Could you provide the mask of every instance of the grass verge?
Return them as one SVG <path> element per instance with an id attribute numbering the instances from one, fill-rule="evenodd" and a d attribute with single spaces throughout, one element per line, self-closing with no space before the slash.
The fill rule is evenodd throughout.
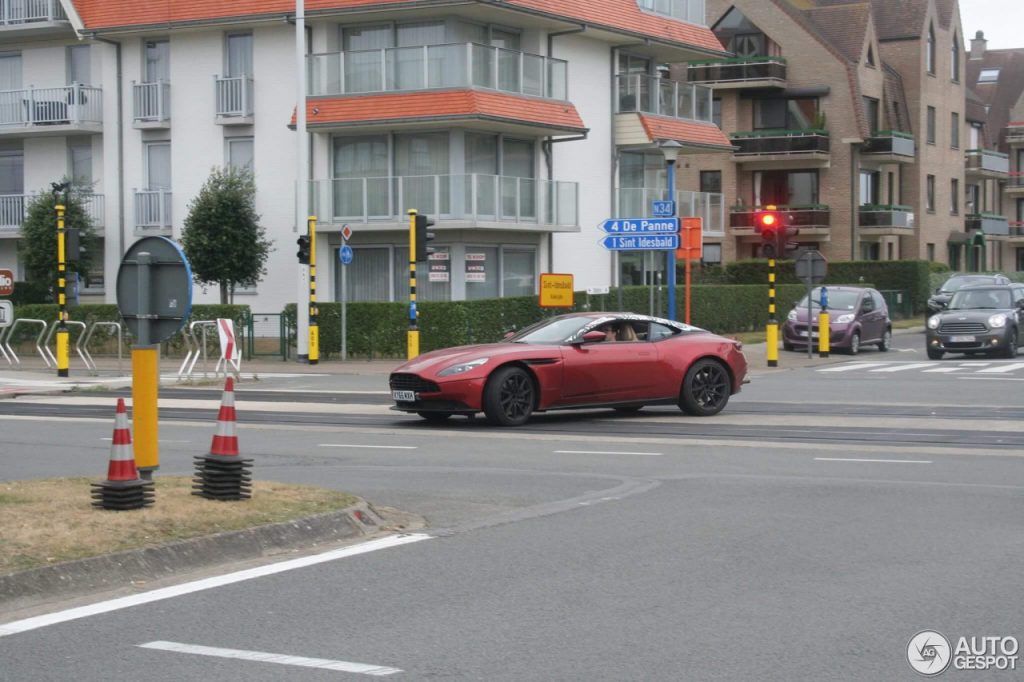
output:
<path id="1" fill-rule="evenodd" d="M 0 481 L 0 575 L 71 560 L 158 545 L 200 536 L 282 522 L 343 509 L 356 502 L 357 498 L 341 492 L 310 486 L 254 481 L 252 499 L 238 502 L 220 502 L 192 496 L 190 477 L 156 477 L 155 482 L 155 503 L 149 509 L 121 512 L 96 509 L 91 506 L 90 483 L 99 481 L 86 478 L 66 478 L 25 481 Z"/>

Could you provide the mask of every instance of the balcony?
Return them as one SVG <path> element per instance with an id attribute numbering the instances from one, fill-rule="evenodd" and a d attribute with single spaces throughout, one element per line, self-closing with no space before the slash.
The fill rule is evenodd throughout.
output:
<path id="1" fill-rule="evenodd" d="M 1024 221 L 1009 221 L 1008 225 L 1009 233 L 1007 241 L 1018 246 L 1024 245 Z"/>
<path id="2" fill-rule="evenodd" d="M 578 183 L 481 174 L 445 175 L 328 179 L 311 181 L 310 207 L 322 221 L 339 223 L 356 221 L 392 223 L 404 230 L 408 223 L 406 210 L 414 208 L 440 222 L 461 223 L 460 227 L 511 227 L 539 231 L 559 232 L 578 231 L 579 195 Z"/>
<path id="3" fill-rule="evenodd" d="M 989 178 L 1002 179 L 1006 178 L 1009 172 L 1009 156 L 992 150 L 982 149 L 972 149 L 965 152 L 965 170 L 968 178 Z"/>
<path id="4" fill-rule="evenodd" d="M 712 89 L 703 86 L 680 82 L 643 74 L 623 74 L 616 77 L 617 83 L 617 106 L 616 113 L 645 113 L 708 123 L 712 123 Z"/>
<path id="5" fill-rule="evenodd" d="M 170 235 L 172 228 L 172 192 L 168 190 L 134 190 L 135 202 L 135 229 L 137 233 Z"/>
<path id="6" fill-rule="evenodd" d="M 809 205 L 776 206 L 778 211 L 788 216 L 789 225 L 799 228 L 801 235 L 809 235 L 828 239 L 830 232 L 831 219 L 830 214 L 830 207 L 826 205 L 813 204 Z M 763 208 L 759 207 L 735 207 L 730 210 L 730 229 L 739 236 L 746 234 L 755 234 L 756 214 Z"/>
<path id="7" fill-rule="evenodd" d="M 25 217 L 26 208 L 30 205 L 37 195 L 33 194 L 9 194 L 0 196 L 0 237 L 17 237 Z M 86 211 L 92 220 L 93 226 L 98 233 L 102 233 L 105 223 L 105 203 L 103 194 L 83 194 L 78 197 L 84 201 Z"/>
<path id="8" fill-rule="evenodd" d="M 69 27 L 68 18 L 59 0 L 0 0 L 0 32 L 18 31 L 22 34 L 35 34 L 54 33 L 58 31 L 68 31 Z"/>
<path id="9" fill-rule="evenodd" d="M 676 191 L 675 196 L 678 217 L 701 217 L 703 234 L 712 237 L 724 237 L 725 211 L 724 195 L 717 193 L 709 193 L 690 191 Z M 664 189 L 640 188 L 619 188 L 616 216 L 625 217 L 645 217 L 651 215 L 652 204 L 653 200 L 663 200 L 666 194 Z"/>
<path id="10" fill-rule="evenodd" d="M 253 78 L 249 76 L 221 77 L 215 76 L 215 123 L 223 125 L 250 125 L 254 122 L 253 95 Z"/>
<path id="11" fill-rule="evenodd" d="M 912 232 L 915 226 L 914 215 L 912 207 L 903 205 L 870 205 L 866 204 L 859 207 L 858 216 L 861 235 L 881 235 L 908 234 Z"/>
<path id="12" fill-rule="evenodd" d="M 913 163 L 915 159 L 915 139 L 912 134 L 899 131 L 876 131 L 866 139 L 861 150 L 862 161 L 881 163 Z"/>
<path id="13" fill-rule="evenodd" d="M 307 59 L 309 96 L 336 96 L 449 88 L 484 88 L 509 93 L 567 101 L 568 65 L 566 61 L 518 51 L 471 43 L 450 44 L 389 48 L 310 55 Z"/>
<path id="14" fill-rule="evenodd" d="M 698 83 L 718 89 L 785 88 L 787 76 L 787 66 L 786 59 L 782 57 L 749 57 L 743 58 L 689 61 L 688 66 L 688 82 Z"/>
<path id="15" fill-rule="evenodd" d="M 738 147 L 733 154 L 733 160 L 737 163 L 744 164 L 744 170 L 769 169 L 787 167 L 828 167 L 830 160 L 830 140 L 828 131 L 816 129 L 805 130 L 766 130 L 731 133 L 731 142 Z"/>
<path id="16" fill-rule="evenodd" d="M 102 89 L 76 84 L 54 88 L 34 88 L 0 91 L 0 136 L 33 134 L 50 135 L 64 135 L 77 132 L 102 132 Z"/>
<path id="17" fill-rule="evenodd" d="M 148 83 L 137 83 L 133 81 L 133 127 L 140 129 L 163 129 L 170 128 L 170 112 L 171 108 L 170 93 L 170 82 L 160 81 Z"/>
<path id="18" fill-rule="evenodd" d="M 1024 196 L 1024 171 L 1012 172 L 1008 173 L 1005 189 L 1008 194 L 1020 197 Z"/>
<path id="19" fill-rule="evenodd" d="M 1006 142 L 1010 145 L 1024 145 L 1024 121 L 1014 121 L 1009 123 L 1008 123 L 1006 131 Z"/>
<path id="20" fill-rule="evenodd" d="M 990 236 L 1004 236 L 1009 235 L 1009 222 L 1007 218 L 1003 216 L 994 214 L 983 214 L 968 214 L 965 218 L 965 227 L 968 232 L 972 231 L 979 231 Z"/>

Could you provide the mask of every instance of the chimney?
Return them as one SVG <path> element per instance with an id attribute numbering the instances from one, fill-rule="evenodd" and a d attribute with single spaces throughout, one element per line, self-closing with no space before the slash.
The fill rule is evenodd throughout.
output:
<path id="1" fill-rule="evenodd" d="M 969 60 L 978 60 L 983 59 L 986 49 L 987 41 L 984 37 L 983 31 L 978 30 L 976 34 L 975 38 L 971 40 L 971 44 L 969 56 Z"/>

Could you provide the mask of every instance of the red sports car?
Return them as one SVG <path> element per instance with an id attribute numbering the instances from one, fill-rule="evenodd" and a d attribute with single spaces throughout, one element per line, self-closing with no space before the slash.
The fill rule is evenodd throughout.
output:
<path id="1" fill-rule="evenodd" d="M 747 365 L 740 343 L 685 324 L 649 316 L 626 313 L 591 312 L 570 314 L 549 318 L 492 344 L 455 347 L 426 353 L 401 365 L 389 377 L 396 410 L 415 413 L 430 421 L 441 421 L 453 415 L 473 415 L 482 411 L 491 423 L 507 426 L 523 425 L 533 412 L 560 409 L 607 407 L 622 411 L 635 411 L 649 404 L 675 404 L 688 414 L 707 416 L 719 413 L 745 381 Z"/>

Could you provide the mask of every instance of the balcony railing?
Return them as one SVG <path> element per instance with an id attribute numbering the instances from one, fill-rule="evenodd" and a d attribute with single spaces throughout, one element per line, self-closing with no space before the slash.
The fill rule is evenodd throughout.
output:
<path id="1" fill-rule="evenodd" d="M 787 63 L 785 58 L 777 56 L 775 57 L 756 57 L 710 60 L 697 60 L 688 62 L 688 80 L 692 83 L 711 83 L 720 84 L 753 81 L 775 81 L 780 85 L 787 80 Z"/>
<path id="2" fill-rule="evenodd" d="M 793 155 L 823 153 L 828 154 L 830 150 L 830 140 L 828 131 L 815 129 L 805 130 L 768 130 L 732 133 L 730 137 L 733 144 L 740 148 L 734 152 L 734 156 L 787 155 Z"/>
<path id="3" fill-rule="evenodd" d="M 987 172 L 998 174 L 1005 174 L 1009 172 L 1009 160 L 1008 155 L 991 150 L 983 149 L 972 149 L 966 151 L 965 164 L 966 171 Z"/>
<path id="4" fill-rule="evenodd" d="M 1009 223 L 1008 218 L 995 214 L 983 214 L 968 214 L 965 218 L 965 226 L 968 231 L 975 230 L 979 230 L 983 232 L 987 235 L 1009 235 Z"/>
<path id="5" fill-rule="evenodd" d="M 1008 225 L 1009 229 L 1009 236 L 1018 237 L 1024 237 L 1024 221 L 1009 221 Z"/>
<path id="6" fill-rule="evenodd" d="M 675 196 L 677 207 L 677 215 L 684 217 L 701 217 L 703 234 L 713 236 L 724 236 L 725 212 L 724 196 L 719 193 L 710 193 L 691 191 L 676 191 Z M 640 217 L 651 216 L 652 201 L 665 199 L 666 193 L 665 189 L 639 188 L 619 188 L 616 215 L 622 217 Z"/>
<path id="7" fill-rule="evenodd" d="M 859 209 L 859 225 L 863 228 L 899 228 L 914 229 L 914 214 L 911 206 L 897 205 L 861 205 Z"/>
<path id="8" fill-rule="evenodd" d="M 142 232 L 150 231 L 154 232 L 163 231 L 170 231 L 172 227 L 172 192 L 168 190 L 135 190 L 135 222 L 136 230 Z"/>
<path id="9" fill-rule="evenodd" d="M 38 196 L 34 194 L 9 194 L 0 196 L 0 231 L 10 232 L 19 230 L 25 218 L 26 207 Z M 94 228 L 101 229 L 105 223 L 105 203 L 103 194 L 81 194 L 77 197 L 84 202 L 86 212 L 91 217 Z"/>
<path id="10" fill-rule="evenodd" d="M 566 61 L 518 51 L 471 43 L 450 44 L 374 49 L 311 55 L 307 59 L 309 95 L 323 96 L 467 87 L 487 88 L 511 93 L 563 100 L 567 100 L 568 65 Z"/>
<path id="11" fill-rule="evenodd" d="M 102 123 L 102 90 L 98 88 L 76 84 L 54 88 L 34 88 L 0 91 L 0 128 L 26 127 L 54 125 L 74 125 L 93 124 L 98 125 Z"/>
<path id="12" fill-rule="evenodd" d="M 331 216 L 337 221 L 386 221 L 407 220 L 406 209 L 414 208 L 437 219 L 485 222 L 499 222 L 578 227 L 579 201 L 578 183 L 481 174 L 450 175 L 350 178 L 311 181 L 310 205 L 318 216 Z"/>
<path id="13" fill-rule="evenodd" d="M 1018 122 L 1011 122 L 1007 125 L 1006 140 L 1008 144 L 1024 144 L 1024 122 Z"/>
<path id="14" fill-rule="evenodd" d="M 874 155 L 872 154 L 899 156 L 912 160 L 915 155 L 915 139 L 912 134 L 900 131 L 876 131 L 866 139 L 862 149 L 862 155 Z"/>
<path id="15" fill-rule="evenodd" d="M 831 222 L 830 215 L 830 207 L 826 205 L 813 204 L 807 205 L 776 206 L 778 211 L 788 216 L 788 224 L 800 228 L 813 228 L 830 227 Z M 762 207 L 739 207 L 730 209 L 730 228 L 754 228 L 756 224 L 756 215 Z"/>
<path id="16" fill-rule="evenodd" d="M 155 124 L 170 121 L 170 82 L 160 80 L 155 82 L 143 83 L 133 83 L 134 121 L 137 123 L 151 123 Z"/>
<path id="17" fill-rule="evenodd" d="M 0 0 L 0 25 L 7 26 L 34 23 L 61 21 L 67 21 L 67 16 L 59 0 Z"/>
<path id="18" fill-rule="evenodd" d="M 219 119 L 242 118 L 248 118 L 253 116 L 253 78 L 249 76 L 221 77 L 215 76 L 215 93 L 216 115 Z"/>
<path id="19" fill-rule="evenodd" d="M 705 12 L 705 0 L 638 0 L 638 4 L 642 9 L 671 17 L 694 24 L 706 25 Z"/>
<path id="20" fill-rule="evenodd" d="M 1024 189 L 1024 171 L 1019 171 L 1017 172 L 1010 172 L 1008 175 L 1007 184 L 1007 188 L 1014 190 L 1019 189 Z"/>
<path id="21" fill-rule="evenodd" d="M 618 104 L 617 113 L 646 113 L 712 123 L 712 90 L 706 87 L 643 74 L 622 74 L 617 77 L 618 94 L 617 98 Z"/>

